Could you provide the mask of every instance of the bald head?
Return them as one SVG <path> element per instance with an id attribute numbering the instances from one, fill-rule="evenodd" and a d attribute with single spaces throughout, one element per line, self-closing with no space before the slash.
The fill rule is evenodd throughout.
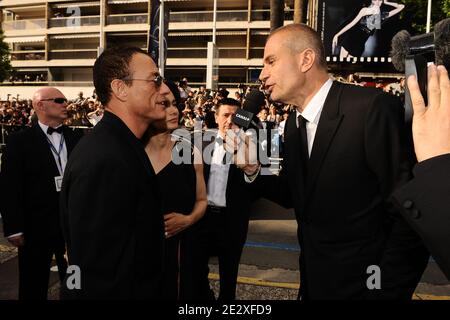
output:
<path id="1" fill-rule="evenodd" d="M 32 103 L 33 108 L 39 120 L 43 123 L 50 126 L 55 127 L 61 124 L 67 117 L 67 101 L 63 93 L 59 90 L 55 88 L 51 87 L 45 87 L 39 89 L 33 94 Z"/>
<path id="2" fill-rule="evenodd" d="M 273 31 L 268 37 L 267 42 L 271 39 L 275 37 L 279 40 L 282 45 L 289 49 L 295 54 L 299 53 L 306 49 L 311 49 L 315 52 L 316 58 L 315 64 L 316 64 L 318 68 L 326 70 L 327 68 L 323 44 L 318 33 L 310 27 L 304 24 L 289 24 Z"/>
<path id="3" fill-rule="evenodd" d="M 56 97 L 60 97 L 65 98 L 64 94 L 59 90 L 55 88 L 51 87 L 44 87 L 35 91 L 33 95 L 32 102 L 33 108 L 36 109 L 37 103 L 42 100 L 56 98 Z"/>

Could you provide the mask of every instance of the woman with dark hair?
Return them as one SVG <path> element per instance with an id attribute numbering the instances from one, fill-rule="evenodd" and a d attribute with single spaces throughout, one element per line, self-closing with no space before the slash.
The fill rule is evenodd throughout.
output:
<path id="1" fill-rule="evenodd" d="M 166 118 L 151 125 L 148 130 L 149 141 L 146 145 L 145 150 L 155 171 L 159 185 L 161 204 L 164 216 L 166 236 L 163 287 L 163 299 L 178 300 L 193 299 L 197 296 L 196 285 L 196 245 L 195 223 L 203 216 L 207 206 L 207 196 L 202 164 L 196 164 L 192 161 L 175 165 L 174 158 L 185 159 L 182 153 L 188 149 L 192 156 L 187 158 L 193 160 L 195 150 L 190 143 L 190 141 L 174 138 L 173 131 L 178 128 L 179 118 L 180 95 L 177 86 L 171 82 L 166 82 L 172 93 L 168 95 L 168 105 L 166 109 Z"/>
<path id="2" fill-rule="evenodd" d="M 377 30 L 381 29 L 381 26 L 385 20 L 397 14 L 404 9 L 405 5 L 381 0 L 372 0 L 368 6 L 362 8 L 354 19 L 334 35 L 332 42 L 332 54 L 339 54 L 340 58 L 353 57 L 361 56 L 364 51 L 366 42 L 375 32 Z M 395 7 L 390 11 L 381 10 L 383 3 L 387 6 Z M 335 52 L 338 48 L 339 52 Z"/>

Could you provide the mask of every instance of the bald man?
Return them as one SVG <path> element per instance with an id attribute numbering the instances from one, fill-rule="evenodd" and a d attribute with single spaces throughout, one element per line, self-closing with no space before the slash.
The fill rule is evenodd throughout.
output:
<path id="1" fill-rule="evenodd" d="M 360 299 L 378 297 L 385 299 L 410 299 L 427 263 L 428 254 L 417 235 L 410 229 L 388 199 L 394 188 L 409 178 L 410 166 L 404 146 L 403 110 L 398 100 L 378 90 L 339 83 L 329 78 L 322 42 L 318 34 L 306 25 L 291 24 L 274 31 L 268 38 L 264 53 L 264 67 L 259 77 L 271 100 L 297 106 L 297 111 L 291 114 L 285 125 L 285 154 L 282 169 L 278 177 L 257 177 L 254 183 L 262 183 L 265 195 L 287 207 L 294 207 L 298 224 L 298 238 L 301 249 L 300 260 L 300 298 L 305 299 Z"/>
<path id="2" fill-rule="evenodd" d="M 3 218 L 4 234 L 10 243 L 18 247 L 19 259 L 19 299 L 45 300 L 47 296 L 50 269 L 53 255 L 56 259 L 61 281 L 65 275 L 67 264 L 64 259 L 65 247 L 59 220 L 59 194 L 63 174 L 69 154 L 81 137 L 81 133 L 63 126 L 63 122 L 67 117 L 67 100 L 63 94 L 55 88 L 48 87 L 39 89 L 34 93 L 32 105 L 38 120 L 31 127 L 10 135 L 6 144 L 6 151 L 2 156 L 0 176 L 3 188 L 1 213 Z"/>

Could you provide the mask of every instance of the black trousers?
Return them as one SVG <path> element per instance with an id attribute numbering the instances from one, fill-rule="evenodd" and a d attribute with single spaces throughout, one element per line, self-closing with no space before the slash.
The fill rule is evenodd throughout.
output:
<path id="1" fill-rule="evenodd" d="M 196 300 L 201 294 L 202 287 L 199 284 L 201 265 L 198 264 L 201 259 L 201 252 L 199 251 L 198 232 L 198 226 L 195 224 L 174 237 L 166 239 L 165 250 L 165 260 L 163 280 L 163 291 L 162 296 L 164 300 L 172 301 L 177 300 Z"/>
<path id="2" fill-rule="evenodd" d="M 212 212 L 209 206 L 204 216 L 199 222 L 199 251 L 200 255 L 199 259 L 200 271 L 200 276 L 199 283 L 202 288 L 199 299 L 204 300 L 215 300 L 214 293 L 210 288 L 208 279 L 209 269 L 208 264 L 210 256 L 217 256 L 219 264 L 220 288 L 220 292 L 218 300 L 223 301 L 235 300 L 239 265 L 240 260 L 247 233 L 248 225 L 248 221 L 230 221 L 230 213 L 225 209 L 218 211 Z"/>
<path id="3" fill-rule="evenodd" d="M 67 263 L 64 257 L 65 249 L 64 242 L 60 239 L 34 239 L 25 235 L 25 245 L 18 250 L 19 264 L 19 300 L 46 300 L 47 296 L 50 273 L 50 269 L 53 255 L 55 255 L 60 281 L 62 282 L 65 276 L 67 269 Z"/>

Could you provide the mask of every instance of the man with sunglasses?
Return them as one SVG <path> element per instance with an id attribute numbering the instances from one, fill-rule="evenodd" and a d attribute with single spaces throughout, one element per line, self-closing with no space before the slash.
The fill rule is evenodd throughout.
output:
<path id="1" fill-rule="evenodd" d="M 1 181 L 4 191 L 1 211 L 4 225 L 4 233 L 10 243 L 18 247 L 19 263 L 19 299 L 46 300 L 50 270 L 53 255 L 55 255 L 61 282 L 64 278 L 67 267 L 67 263 L 64 258 L 65 246 L 59 219 L 59 194 L 63 175 L 69 154 L 81 137 L 81 133 L 64 126 L 63 122 L 67 117 L 67 99 L 59 90 L 50 87 L 38 89 L 34 94 L 32 105 L 38 120 L 33 126 L 24 130 L 10 135 L 6 145 L 6 152 L 2 155 Z"/>
<path id="2" fill-rule="evenodd" d="M 63 288 L 63 299 L 160 299 L 164 248 L 164 223 L 159 201 L 156 176 L 140 140 L 151 122 L 165 118 L 165 109 L 169 90 L 152 59 L 142 49 L 131 47 L 106 49 L 96 60 L 93 70 L 94 83 L 97 95 L 105 110 L 103 118 L 75 149 L 67 166 L 61 194 L 61 216 L 65 238 L 67 242 L 68 262 L 80 271 L 69 274 Z M 79 285 L 73 280 L 79 276 Z"/>

